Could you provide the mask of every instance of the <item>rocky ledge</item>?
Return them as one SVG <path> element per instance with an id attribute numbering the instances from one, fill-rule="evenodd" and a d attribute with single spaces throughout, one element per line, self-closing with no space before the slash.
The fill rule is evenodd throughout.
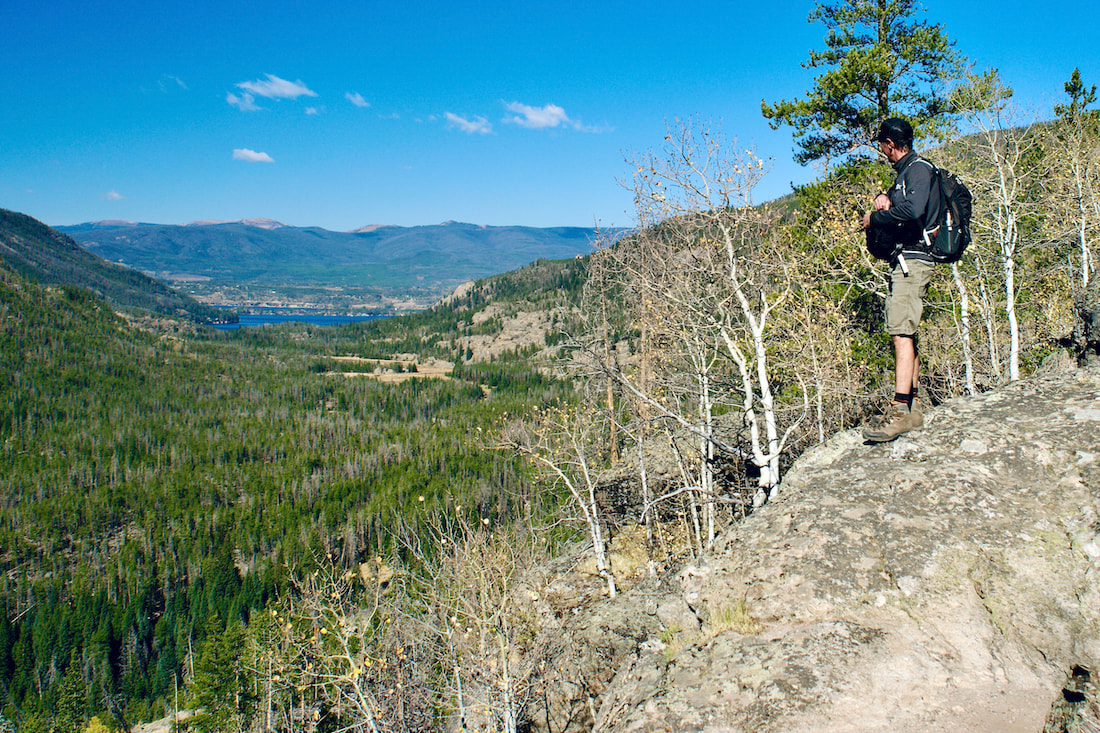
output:
<path id="1" fill-rule="evenodd" d="M 803 455 L 784 479 L 779 496 L 726 533 L 709 553 L 671 575 L 574 613 L 559 629 L 569 640 L 549 662 L 540 704 L 526 711 L 536 730 L 665 731 L 712 733 L 731 731 L 1025 731 L 1100 730 L 1100 386 L 1100 366 L 1096 365 L 1030 379 L 979 396 L 959 398 L 927 411 L 925 428 L 887 444 L 867 445 L 855 430 L 842 433 Z"/>

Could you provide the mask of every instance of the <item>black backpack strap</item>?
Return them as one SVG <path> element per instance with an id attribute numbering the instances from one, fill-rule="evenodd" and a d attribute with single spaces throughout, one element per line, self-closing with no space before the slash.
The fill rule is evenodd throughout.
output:
<path id="1" fill-rule="evenodd" d="M 929 194 L 922 222 L 922 236 L 927 247 L 931 248 L 931 244 L 929 240 L 929 235 L 934 233 L 938 230 L 939 226 L 938 222 L 935 222 L 936 226 L 928 227 L 928 208 L 931 203 L 934 187 L 941 208 L 945 205 L 941 182 L 939 176 L 939 168 L 934 164 L 918 155 L 916 159 L 906 166 L 906 170 L 914 163 L 919 162 L 923 162 L 931 169 L 933 180 L 929 190 Z"/>

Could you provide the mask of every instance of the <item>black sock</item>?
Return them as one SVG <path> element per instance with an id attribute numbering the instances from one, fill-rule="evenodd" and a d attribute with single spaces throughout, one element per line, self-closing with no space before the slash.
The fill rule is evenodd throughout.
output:
<path id="1" fill-rule="evenodd" d="M 912 395 L 910 394 L 895 393 L 894 402 L 897 403 L 903 403 L 907 405 L 907 407 L 911 407 L 912 401 Z"/>
<path id="2" fill-rule="evenodd" d="M 918 388 L 914 386 L 910 394 L 910 405 L 918 399 Z"/>

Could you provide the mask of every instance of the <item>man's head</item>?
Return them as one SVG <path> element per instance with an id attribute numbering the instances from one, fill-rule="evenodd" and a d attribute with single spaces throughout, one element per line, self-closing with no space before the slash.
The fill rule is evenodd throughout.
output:
<path id="1" fill-rule="evenodd" d="M 914 133 L 912 127 L 908 121 L 897 117 L 891 117 L 883 121 L 880 126 L 877 137 L 879 144 L 880 151 L 892 162 L 899 160 L 912 149 Z"/>

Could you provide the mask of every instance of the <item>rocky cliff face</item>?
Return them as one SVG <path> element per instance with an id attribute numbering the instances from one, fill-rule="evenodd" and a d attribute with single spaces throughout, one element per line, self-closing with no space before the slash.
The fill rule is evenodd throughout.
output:
<path id="1" fill-rule="evenodd" d="M 557 632 L 568 641 L 548 661 L 541 701 L 526 712 L 535 729 L 550 731 L 1039 731 L 1100 729 L 1100 364 L 1026 380 L 980 396 L 956 399 L 927 412 L 925 428 L 889 444 L 865 445 L 856 430 L 842 433 L 804 455 L 787 475 L 778 497 L 729 531 L 706 556 L 667 576 L 642 583 L 618 597 L 566 615 Z"/>

